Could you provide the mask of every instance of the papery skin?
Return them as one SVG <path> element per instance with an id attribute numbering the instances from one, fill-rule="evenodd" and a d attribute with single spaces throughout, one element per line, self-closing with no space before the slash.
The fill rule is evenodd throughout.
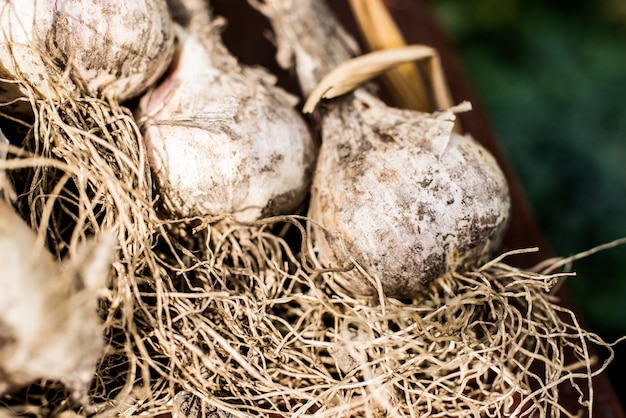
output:
<path id="1" fill-rule="evenodd" d="M 292 97 L 274 85 L 275 79 L 262 69 L 241 67 L 222 47 L 208 48 L 206 43 L 182 28 L 178 29 L 180 48 L 174 67 L 160 86 L 142 99 L 140 116 L 144 121 L 144 136 L 149 158 L 165 206 L 177 216 L 231 215 L 240 222 L 250 222 L 272 215 L 290 213 L 303 204 L 309 190 L 317 152 L 317 147 L 306 124 L 294 108 L 294 101 Z"/>
<path id="2" fill-rule="evenodd" d="M 361 90 L 332 104 L 323 121 L 324 142 L 321 151 L 312 189 L 309 215 L 312 220 L 319 260 L 327 267 L 338 268 L 348 266 L 350 270 L 334 273 L 335 280 L 356 294 L 374 294 L 379 280 L 385 296 L 413 297 L 426 289 L 428 283 L 448 273 L 467 267 L 474 267 L 489 256 L 501 243 L 510 216 L 510 200 L 507 182 L 495 160 L 476 140 L 452 132 L 454 116 L 449 112 L 438 115 L 390 108 L 366 92 Z M 354 261 L 360 268 L 351 268 Z"/>
<path id="3" fill-rule="evenodd" d="M 173 24 L 164 0 L 0 0 L 0 78 L 26 81 L 40 98 L 62 99 L 71 94 L 88 95 L 115 99 L 121 101 L 137 96 L 155 82 L 168 66 L 174 51 L 174 39 Z M 15 84 L 1 83 L 0 88 L 0 99 L 4 101 L 28 94 Z"/>
<path id="4" fill-rule="evenodd" d="M 64 382 L 77 401 L 84 404 L 88 403 L 87 394 L 98 361 L 104 348 L 103 326 L 98 315 L 98 295 L 106 288 L 114 252 L 115 241 L 112 236 L 105 234 L 102 239 L 85 244 L 81 252 L 62 263 L 55 260 L 35 234 L 5 200 L 0 199 L 0 311 L 0 395 L 41 379 L 50 379 Z"/>

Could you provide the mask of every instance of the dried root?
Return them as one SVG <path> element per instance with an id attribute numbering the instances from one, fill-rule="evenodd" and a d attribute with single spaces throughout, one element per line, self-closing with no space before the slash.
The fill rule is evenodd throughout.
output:
<path id="1" fill-rule="evenodd" d="M 243 250 L 236 256 L 243 264 L 231 265 L 229 274 L 206 275 L 194 283 L 188 281 L 185 293 L 171 281 L 164 282 L 155 292 L 156 306 L 146 307 L 161 321 L 153 332 L 154 349 L 160 353 L 158 385 L 163 403 L 156 409 L 160 412 L 173 411 L 166 400 L 191 396 L 208 411 L 218 410 L 238 416 L 296 416 L 314 413 L 318 416 L 471 416 L 574 416 L 578 411 L 565 411 L 560 405 L 560 392 L 565 385 L 581 394 L 581 409 L 591 410 L 591 395 L 586 385 L 605 368 L 589 355 L 590 346 L 611 346 L 581 328 L 572 312 L 559 306 L 549 290 L 562 275 L 545 275 L 520 271 L 498 260 L 464 276 L 455 275 L 433 285 L 428 296 L 416 301 L 351 299 L 330 288 L 324 274 L 308 274 L 302 268 L 294 271 L 264 257 L 253 262 L 267 265 L 262 278 L 245 265 L 254 252 L 245 253 L 234 228 L 229 235 L 221 235 L 215 240 Z M 286 244 L 272 235 L 250 237 L 259 254 L 291 255 Z M 293 264 L 293 256 L 283 260 Z"/>
<path id="2" fill-rule="evenodd" d="M 166 219 L 161 215 L 137 126 L 130 111 L 111 102 L 89 99 L 76 99 L 66 103 L 36 102 L 36 120 L 22 149 L 9 148 L 7 160 L 0 163 L 16 187 L 16 207 L 42 237 L 56 259 L 69 260 L 87 238 L 112 233 L 119 244 L 108 287 L 98 302 L 106 345 L 96 370 L 86 402 L 77 402 L 60 382 L 41 380 L 0 397 L 4 409 L 0 413 L 102 417 L 168 414 L 191 417 L 292 416 L 346 417 L 351 416 L 438 417 L 573 416 L 582 410 L 591 416 L 593 391 L 591 381 L 613 357 L 612 345 L 582 328 L 572 312 L 560 306 L 550 290 L 565 274 L 545 274 L 519 270 L 508 265 L 502 257 L 466 274 L 453 274 L 432 284 L 421 298 L 408 300 L 374 297 L 352 298 L 333 283 L 333 272 L 320 269 L 306 233 L 306 219 L 282 216 L 246 226 L 227 219 Z M 566 411 L 559 396 L 565 388 L 579 394 L 579 409 Z M 589 353 L 595 346 L 608 350 L 608 359 L 601 363 Z"/>

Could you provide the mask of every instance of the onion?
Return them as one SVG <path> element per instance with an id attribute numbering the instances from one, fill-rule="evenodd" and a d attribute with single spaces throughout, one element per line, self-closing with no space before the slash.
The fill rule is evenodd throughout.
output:
<path id="1" fill-rule="evenodd" d="M 492 156 L 472 137 L 453 134 L 454 116 L 450 111 L 433 114 L 390 108 L 362 88 L 322 107 L 322 144 L 312 190 L 309 215 L 313 222 L 315 246 L 320 261 L 326 268 L 349 267 L 346 271 L 334 273 L 335 281 L 356 294 L 370 294 L 379 290 L 388 296 L 411 297 L 418 295 L 434 279 L 461 268 L 470 268 L 485 258 L 499 245 L 509 218 L 510 202 L 506 180 Z M 353 46 L 321 0 L 266 0 L 252 3 L 269 17 L 276 32 L 280 61 L 287 64 L 292 56 L 304 92 L 309 93 L 320 78 L 351 55 Z"/>
<path id="2" fill-rule="evenodd" d="M 35 234 L 4 200 L 0 200 L 0 314 L 0 394 L 43 378 L 62 381 L 74 392 L 74 396 L 81 402 L 87 402 L 87 392 L 103 347 L 103 328 L 98 317 L 98 292 L 106 288 L 113 251 L 114 240 L 109 236 L 98 243 L 92 242 L 86 245 L 82 252 L 62 264 L 55 261 Z"/>
<path id="3" fill-rule="evenodd" d="M 208 215 L 212 216 L 231 215 L 238 221 L 251 222 L 262 217 L 292 212 L 301 206 L 309 191 L 317 150 L 308 128 L 294 106 L 296 99 L 274 85 L 276 79 L 263 69 L 243 67 L 230 55 L 221 42 L 218 21 L 214 21 L 202 3 L 186 1 L 185 6 L 194 12 L 182 17 L 184 10 L 177 9 L 172 13 L 187 25 L 178 29 L 179 50 L 173 68 L 161 85 L 143 98 L 140 105 L 148 154 L 165 206 L 173 213 L 180 216 Z"/>
<path id="4" fill-rule="evenodd" d="M 29 85 L 35 86 L 40 97 L 58 99 L 73 91 L 84 94 L 114 98 L 121 101 L 136 96 L 152 84 L 166 69 L 173 53 L 174 42 L 173 25 L 164 0 L 0 0 L 0 77 L 15 80 L 26 80 Z M 0 85 L 1 100 L 9 100 L 20 95 L 19 86 L 7 82 Z"/>
<path id="5" fill-rule="evenodd" d="M 309 216 L 329 232 L 316 232 L 319 260 L 328 266 L 355 262 L 365 270 L 353 269 L 336 275 L 341 283 L 359 293 L 370 293 L 375 288 L 373 279 L 380 279 L 385 295 L 412 297 L 429 282 L 468 263 L 475 264 L 499 245 L 508 218 L 509 202 L 507 185 L 503 175 L 492 156 L 471 137 L 452 133 L 454 116 L 449 112 L 437 116 L 390 108 L 364 91 L 357 91 L 354 99 L 338 103 L 325 118 L 323 129 L 335 135 L 325 135 L 313 189 Z"/>

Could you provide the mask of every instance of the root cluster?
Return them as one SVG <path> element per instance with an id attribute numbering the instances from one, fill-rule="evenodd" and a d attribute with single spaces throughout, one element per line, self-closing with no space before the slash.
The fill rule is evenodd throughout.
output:
<path id="1" fill-rule="evenodd" d="M 42 381 L 0 398 L 4 411 L 38 416 L 63 415 L 118 416 L 171 414 L 175 416 L 285 416 L 502 417 L 571 416 L 592 408 L 592 378 L 607 366 L 589 354 L 593 347 L 604 346 L 612 357 L 611 345 L 581 328 L 574 314 L 561 306 L 549 290 L 565 275 L 523 271 L 508 265 L 503 256 L 466 273 L 456 273 L 436 281 L 420 299 L 354 298 L 333 284 L 332 273 L 319 268 L 304 218 L 293 216 L 272 218 L 255 224 L 239 224 L 229 219 L 171 219 L 159 211 L 158 191 L 152 185 L 138 127 L 130 111 L 111 102 L 93 99 L 79 99 L 62 104 L 41 101 L 23 147 L 8 147 L 8 160 L 0 162 L 16 189 L 15 207 L 45 239 L 50 250 L 60 259 L 70 257 L 80 243 L 91 237 L 112 231 L 119 244 L 108 287 L 100 297 L 100 314 L 105 327 L 106 348 L 93 379 L 89 405 L 78 402 L 59 383 Z M 578 409 L 566 411 L 559 398 L 564 387 L 579 393 Z"/>

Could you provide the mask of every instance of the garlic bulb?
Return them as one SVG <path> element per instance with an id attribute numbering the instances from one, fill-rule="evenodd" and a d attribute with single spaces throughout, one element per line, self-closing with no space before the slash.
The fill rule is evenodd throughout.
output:
<path id="1" fill-rule="evenodd" d="M 493 157 L 471 137 L 452 133 L 454 117 L 450 112 L 434 115 L 390 108 L 364 91 L 357 91 L 354 98 L 339 101 L 324 119 L 324 140 L 314 181 L 309 216 L 323 227 L 316 230 L 316 247 L 320 261 L 327 266 L 346 265 L 350 262 L 357 263 L 363 270 L 355 268 L 335 275 L 339 282 L 359 294 L 371 293 L 376 287 L 373 279 L 379 279 L 385 294 L 395 296 L 412 296 L 422 290 L 427 283 L 447 273 L 481 260 L 499 245 L 507 223 L 510 203 L 506 181 Z"/>
<path id="2" fill-rule="evenodd" d="M 58 380 L 66 384 L 80 402 L 86 402 L 86 395 L 104 344 L 103 328 L 98 317 L 98 293 L 106 287 L 113 251 L 114 240 L 110 235 L 101 241 L 88 243 L 79 255 L 62 264 L 58 263 L 37 239 L 36 235 L 5 201 L 0 199 L 0 299 L 0 394 L 42 378 Z"/>
<path id="3" fill-rule="evenodd" d="M 156 81 L 167 67 L 172 56 L 174 44 L 173 25 L 164 0 L 0 0 L 0 63 L 0 78 L 20 80 L 24 79 L 38 90 L 39 96 L 58 99 L 74 89 L 86 94 L 115 98 L 121 101 L 136 96 Z M 4 82 L 0 87 L 0 92 L 7 90 L 0 98 L 6 100 L 19 96 L 18 85 Z"/>
<path id="4" fill-rule="evenodd" d="M 499 245 L 508 221 L 510 204 L 506 179 L 491 155 L 471 137 L 453 134 L 454 115 L 450 112 L 430 114 L 388 107 L 363 88 L 322 107 L 322 143 L 312 189 L 309 215 L 312 220 L 315 248 L 324 267 L 352 267 L 333 275 L 337 282 L 357 294 L 371 294 L 380 288 L 387 296 L 412 297 L 423 291 L 429 282 L 454 270 L 475 265 Z M 317 80 L 341 62 L 336 57 L 347 57 L 351 54 L 344 37 L 333 37 L 339 24 L 321 0 L 301 0 L 297 5 L 289 0 L 265 0 L 252 3 L 269 17 L 275 30 L 281 59 L 292 56 L 305 93 L 312 91 L 312 79 Z"/>
<path id="5" fill-rule="evenodd" d="M 317 150 L 308 128 L 294 107 L 294 98 L 274 85 L 275 79 L 262 69 L 241 67 L 221 43 L 216 23 L 211 22 L 206 8 L 203 15 L 195 11 L 195 19 L 204 18 L 209 22 L 205 25 L 191 25 L 187 27 L 203 29 L 193 31 L 180 27 L 178 31 L 179 50 L 171 71 L 161 85 L 141 100 L 141 117 L 144 121 L 144 137 L 149 157 L 165 206 L 179 216 L 212 215 L 232 215 L 240 222 L 250 222 L 266 216 L 291 212 L 302 204 L 309 190 Z"/>

